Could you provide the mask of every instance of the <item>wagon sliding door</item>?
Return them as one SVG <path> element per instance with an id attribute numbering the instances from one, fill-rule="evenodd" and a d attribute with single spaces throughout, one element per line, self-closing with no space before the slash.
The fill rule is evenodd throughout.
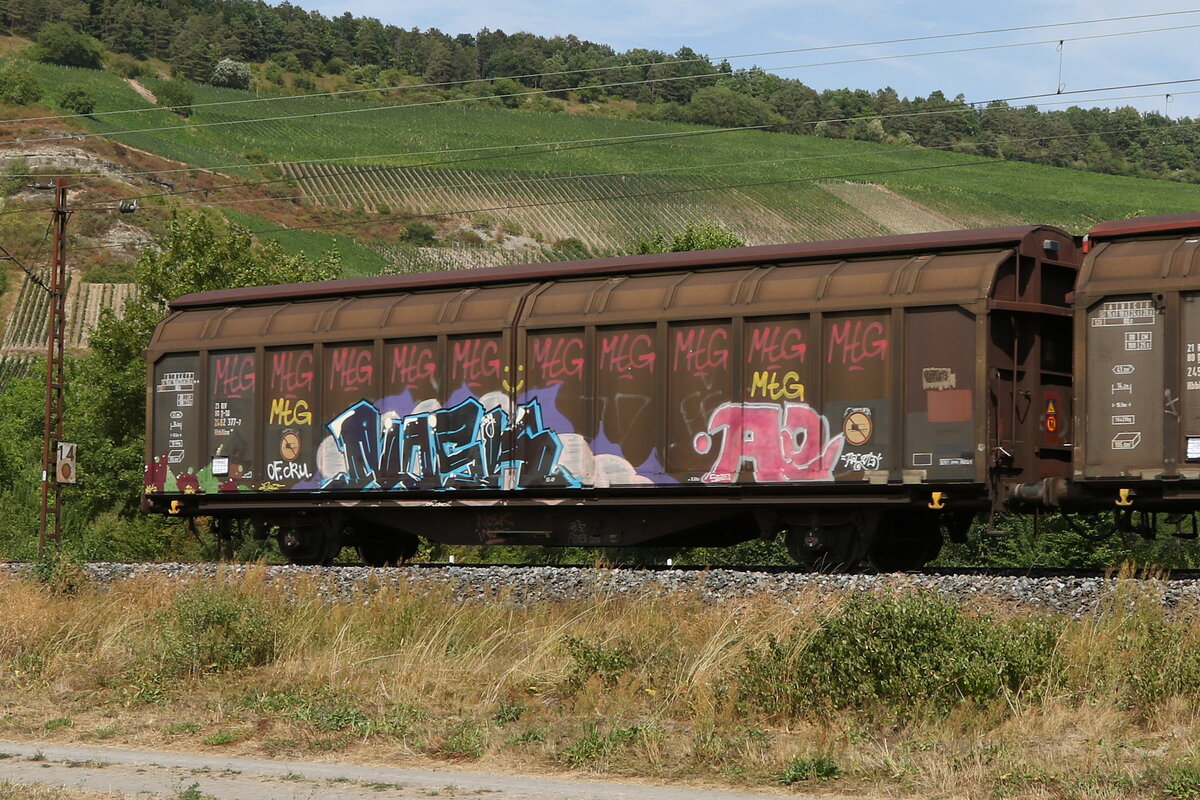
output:
<path id="1" fill-rule="evenodd" d="M 520 487 L 563 487 L 594 486 L 596 460 L 590 443 L 594 434 L 591 428 L 592 402 L 589 387 L 593 359 L 589 357 L 588 332 L 582 327 L 518 331 L 517 350 L 518 382 L 513 386 L 515 403 L 513 431 L 520 470 Z"/>
<path id="2" fill-rule="evenodd" d="M 1109 296 L 1087 311 L 1087 387 L 1089 403 L 1086 431 L 1087 475 L 1092 476 L 1119 476 L 1133 474 L 1143 469 L 1161 469 L 1163 446 L 1163 401 L 1165 340 L 1163 316 L 1148 295 Z"/>

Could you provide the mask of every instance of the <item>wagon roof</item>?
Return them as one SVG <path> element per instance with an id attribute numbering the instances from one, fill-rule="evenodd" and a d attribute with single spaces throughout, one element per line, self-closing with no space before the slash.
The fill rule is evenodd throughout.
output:
<path id="1" fill-rule="evenodd" d="M 1095 226 L 1089 234 L 1090 239 L 1107 239 L 1152 234 L 1182 232 L 1190 230 L 1200 231 L 1200 212 L 1188 212 L 1179 214 L 1140 217 L 1129 219 L 1103 222 Z"/>
<path id="2" fill-rule="evenodd" d="M 496 267 L 219 290 L 183 295 L 171 303 L 172 310 L 206 307 L 287 301 L 349 295 L 353 296 L 423 289 L 569 278 L 755 264 L 773 264 L 834 258 L 845 259 L 878 255 L 976 249 L 1004 245 L 1019 245 L 1043 230 L 1066 235 L 1061 229 L 1042 225 L 1005 227 L 735 248 Z"/>

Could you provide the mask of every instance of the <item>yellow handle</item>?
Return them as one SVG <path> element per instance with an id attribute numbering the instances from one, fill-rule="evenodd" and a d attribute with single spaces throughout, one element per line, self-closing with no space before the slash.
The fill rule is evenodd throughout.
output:
<path id="1" fill-rule="evenodd" d="M 176 515 L 180 513 L 183 507 L 183 503 L 179 500 L 172 500 L 170 504 L 169 513 L 173 515 Z"/>
<path id="2" fill-rule="evenodd" d="M 931 501 L 928 505 L 929 509 L 940 510 L 945 507 L 944 494 L 941 492 L 931 492 Z"/>
<path id="3" fill-rule="evenodd" d="M 1131 490 L 1127 488 L 1121 488 L 1118 493 L 1118 499 L 1114 502 L 1118 506 L 1126 507 L 1133 505 L 1133 500 L 1130 498 Z"/>

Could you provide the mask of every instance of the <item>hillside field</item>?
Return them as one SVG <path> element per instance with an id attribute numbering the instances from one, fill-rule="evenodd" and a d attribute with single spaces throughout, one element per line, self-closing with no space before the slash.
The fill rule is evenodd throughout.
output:
<path id="1" fill-rule="evenodd" d="M 693 220 L 710 220 L 735 230 L 751 243 L 872 235 L 911 230 L 1043 222 L 1081 233 L 1100 220 L 1195 209 L 1200 195 L 1196 185 L 1126 178 L 977 157 L 971 154 L 757 131 L 709 132 L 695 126 L 562 113 L 511 111 L 475 102 L 406 106 L 359 98 L 290 98 L 204 107 L 205 103 L 253 100 L 252 93 L 194 84 L 196 111 L 186 119 L 153 106 L 113 73 L 34 64 L 44 86 L 81 85 L 95 96 L 97 112 L 141 108 L 142 112 L 79 119 L 78 124 L 121 143 L 193 165 L 219 169 L 246 181 L 275 178 L 278 172 L 245 165 L 270 161 L 283 165 L 279 197 L 307 196 L 309 202 L 363 211 L 367 216 L 341 232 L 369 238 L 377 217 L 390 219 L 409 214 L 441 214 L 466 220 L 485 212 L 511 228 L 549 243 L 574 236 L 594 250 L 626 251 L 637 236 L 657 226 L 672 227 Z M 27 144 L 64 134 L 25 136 Z M 868 183 L 869 191 L 842 188 Z M 162 84 L 144 79 L 151 92 Z M 220 191 L 207 200 L 220 204 Z"/>

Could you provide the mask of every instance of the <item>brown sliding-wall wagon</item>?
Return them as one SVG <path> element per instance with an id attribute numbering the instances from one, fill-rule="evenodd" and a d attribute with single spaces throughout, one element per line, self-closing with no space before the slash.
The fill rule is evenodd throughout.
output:
<path id="1" fill-rule="evenodd" d="M 794 557 L 832 567 L 867 558 L 882 570 L 918 566 L 937 554 L 944 529 L 959 537 L 974 514 L 1010 501 L 1020 486 L 1071 474 L 1071 308 L 1078 256 L 1073 237 L 1051 226 L 1022 227 L 694 252 L 209 292 L 178 298 L 149 348 L 146 508 L 150 512 L 248 519 L 278 534 L 283 552 L 296 562 L 326 562 L 344 544 L 358 546 L 369 563 L 393 562 L 412 552 L 418 535 L 445 543 L 607 546 L 728 544 L 784 531 Z"/>
<path id="2" fill-rule="evenodd" d="M 1091 230 L 1074 297 L 1077 403 L 1076 416 L 1086 420 L 1086 432 L 1080 435 L 1075 448 L 1073 476 L 1062 505 L 1089 510 L 1109 509 L 1192 514 L 1200 504 L 1200 215 L 1194 213 L 1106 222 Z M 1152 534 L 1147 515 L 1143 532 Z"/>

